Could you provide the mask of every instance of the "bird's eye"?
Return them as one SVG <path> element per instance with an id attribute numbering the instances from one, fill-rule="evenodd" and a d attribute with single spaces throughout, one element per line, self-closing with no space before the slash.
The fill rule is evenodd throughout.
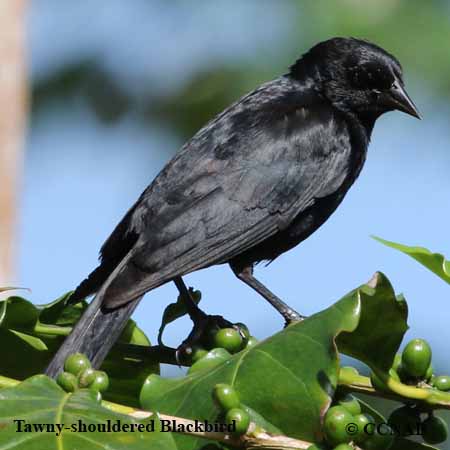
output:
<path id="1" fill-rule="evenodd" d="M 385 90 L 390 88 L 394 81 L 392 74 L 387 70 L 381 67 L 380 67 L 365 65 L 353 68 L 350 72 L 350 80 L 352 85 L 359 89 L 380 90 Z"/>

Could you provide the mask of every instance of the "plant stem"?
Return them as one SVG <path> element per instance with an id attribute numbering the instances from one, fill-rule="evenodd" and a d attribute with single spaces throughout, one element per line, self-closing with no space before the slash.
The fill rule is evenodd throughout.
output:
<path id="1" fill-rule="evenodd" d="M 149 346 L 125 343 L 118 342 L 116 346 L 117 351 L 129 357 L 134 357 L 145 360 L 151 359 L 156 363 L 161 363 L 175 365 L 179 365 L 179 363 L 176 359 L 176 349 L 169 347 L 159 345 Z M 34 328 L 34 332 L 37 334 L 41 334 L 57 336 L 68 336 L 73 328 L 69 327 L 66 327 L 44 324 L 37 322 Z"/>
<path id="2" fill-rule="evenodd" d="M 175 365 L 179 365 L 176 359 L 176 349 L 169 347 L 159 345 L 151 346 L 147 346 L 132 344 L 119 343 L 116 346 L 117 351 L 121 352 L 128 357 L 134 357 L 146 360 L 151 359 L 158 363 L 161 363 Z"/>
<path id="3" fill-rule="evenodd" d="M 343 390 L 396 401 L 400 402 L 411 401 L 415 401 L 422 402 L 434 409 L 445 409 L 450 410 L 450 394 L 430 388 L 419 388 L 401 383 L 383 374 L 376 374 L 385 379 L 381 379 L 392 392 L 385 392 L 375 389 L 371 383 L 370 378 L 359 375 L 355 375 L 352 380 L 345 379 L 345 383 L 341 378 L 338 383 L 338 387 Z"/>
<path id="4" fill-rule="evenodd" d="M 42 334 L 60 336 L 68 336 L 70 333 L 72 329 L 71 327 L 62 327 L 60 326 L 43 324 L 38 322 L 35 326 L 33 331 L 37 334 Z"/>
<path id="5" fill-rule="evenodd" d="M 239 437 L 232 434 L 215 432 L 199 431 L 178 431 L 180 430 L 172 427 L 171 432 L 179 432 L 186 435 L 195 436 L 214 441 L 221 442 L 233 447 L 245 449 L 255 449 L 260 448 L 278 450 L 298 449 L 305 450 L 309 448 L 312 444 L 308 442 L 287 437 L 288 436 L 276 436 L 270 435 L 263 431 L 259 431 L 252 434 L 250 429 L 250 434 Z M 107 401 L 102 401 L 102 406 L 116 413 L 123 414 L 135 419 L 140 420 L 147 419 L 156 414 L 150 412 L 115 403 Z M 185 430 L 190 427 L 195 429 L 195 421 L 188 419 L 161 414 L 156 415 L 161 420 L 167 420 Z M 0 388 L 14 387 L 20 383 L 20 381 L 2 376 L 0 376 Z"/>
<path id="6" fill-rule="evenodd" d="M 172 424 L 176 424 L 176 427 L 169 426 L 171 432 L 177 432 L 181 434 L 200 437 L 206 439 L 224 443 L 233 447 L 245 449 L 253 449 L 260 448 L 278 450 L 298 449 L 305 450 L 311 447 L 312 443 L 296 439 L 281 435 L 277 436 L 271 435 L 263 431 L 256 431 L 254 423 L 249 430 L 249 433 L 240 437 L 232 434 L 226 433 L 202 431 L 179 431 L 191 428 L 195 428 L 196 423 L 192 420 L 158 413 L 157 416 L 160 420 L 166 420 Z M 155 413 L 117 404 L 112 402 L 103 401 L 102 405 L 108 409 L 117 413 L 124 414 L 134 419 L 141 420 L 147 419 L 155 415 Z"/>

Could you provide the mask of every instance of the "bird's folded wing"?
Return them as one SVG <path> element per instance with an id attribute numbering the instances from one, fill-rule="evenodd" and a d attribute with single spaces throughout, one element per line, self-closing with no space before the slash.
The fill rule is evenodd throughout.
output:
<path id="1" fill-rule="evenodd" d="M 338 123 L 330 111 L 321 109 L 303 109 L 272 117 L 266 126 L 260 127 L 250 124 L 240 124 L 246 129 L 240 129 L 238 121 L 232 125 L 235 129 L 228 132 L 226 140 L 208 136 L 209 142 L 203 138 L 197 148 L 185 149 L 169 164 L 141 198 L 134 209 L 132 226 L 139 238 L 129 259 L 110 286 L 115 295 L 108 295 L 108 306 L 118 306 L 173 278 L 213 264 L 224 262 L 269 238 L 285 227 L 299 213 L 314 203 L 315 199 L 337 191 L 347 175 L 350 157 L 350 142 L 343 142 L 342 123 Z"/>

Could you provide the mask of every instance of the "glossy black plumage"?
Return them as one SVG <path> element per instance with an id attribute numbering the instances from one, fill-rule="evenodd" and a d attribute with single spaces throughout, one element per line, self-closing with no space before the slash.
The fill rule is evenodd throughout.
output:
<path id="1" fill-rule="evenodd" d="M 299 82 L 282 77 L 265 85 L 229 109 L 194 137 L 166 167 L 146 191 L 118 228 L 119 237 L 126 230 L 136 237 L 124 269 L 110 284 L 111 294 L 105 296 L 105 306 L 116 307 L 177 276 L 214 264 L 230 261 L 234 264 L 272 259 L 307 236 L 328 217 L 356 176 L 365 157 L 368 136 L 364 129 L 355 125 L 352 131 L 341 115 L 334 111 L 315 94 L 303 89 Z M 108 263 L 107 255 L 114 254 L 114 247 L 118 240 L 115 233 L 102 249 L 103 260 Z M 319 201 L 321 213 L 316 215 L 313 207 Z M 357 151 L 351 152 L 353 140 Z M 281 239 L 286 242 L 275 245 Z"/>
<path id="2" fill-rule="evenodd" d="M 292 66 L 289 73 L 265 84 L 232 105 L 198 132 L 165 167 L 126 215 L 103 246 L 101 252 L 101 264 L 77 289 L 72 299 L 76 301 L 100 290 L 96 300 L 107 308 L 118 308 L 140 297 L 148 291 L 177 277 L 214 264 L 229 263 L 236 273 L 262 260 L 271 260 L 298 244 L 322 225 L 339 204 L 361 171 L 375 120 L 385 112 L 396 108 L 417 116 L 417 111 L 403 89 L 401 66 L 394 57 L 373 44 L 354 39 L 336 38 L 317 45 Z"/>

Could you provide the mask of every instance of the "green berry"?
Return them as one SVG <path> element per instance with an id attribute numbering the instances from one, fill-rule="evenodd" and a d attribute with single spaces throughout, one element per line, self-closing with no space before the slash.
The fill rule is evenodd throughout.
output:
<path id="1" fill-rule="evenodd" d="M 64 371 L 71 373 L 76 376 L 85 369 L 91 367 L 90 361 L 88 359 L 84 354 L 79 353 L 75 353 L 68 356 L 64 364 Z"/>
<path id="2" fill-rule="evenodd" d="M 254 346 L 258 343 L 258 339 L 253 336 L 250 336 L 247 342 L 246 347 L 247 348 L 253 347 Z"/>
<path id="3" fill-rule="evenodd" d="M 250 417 L 248 413 L 244 410 L 240 408 L 231 408 L 226 414 L 225 420 L 227 424 L 232 425 L 234 422 L 235 428 L 235 433 L 239 435 L 245 434 L 250 424 Z"/>
<path id="4" fill-rule="evenodd" d="M 194 363 L 201 359 L 202 358 L 207 355 L 208 352 L 209 351 L 201 347 L 197 347 L 197 346 L 193 348 L 192 347 L 191 358 L 192 362 Z"/>
<path id="5" fill-rule="evenodd" d="M 234 408 L 239 408 L 240 404 L 239 396 L 238 395 L 234 388 L 229 385 L 225 384 L 217 384 L 213 390 L 213 398 L 221 409 L 225 411 L 230 410 Z"/>
<path id="6" fill-rule="evenodd" d="M 242 338 L 237 330 L 233 328 L 223 328 L 216 333 L 214 337 L 214 348 L 223 348 L 232 354 L 238 352 L 242 347 Z"/>
<path id="7" fill-rule="evenodd" d="M 438 444 L 443 442 L 447 440 L 448 434 L 448 427 L 446 423 L 442 418 L 435 416 L 431 416 L 423 422 L 423 433 L 422 437 L 425 442 L 429 444 Z"/>
<path id="8" fill-rule="evenodd" d="M 353 417 L 353 422 L 357 425 L 358 429 L 358 433 L 352 438 L 357 444 L 364 442 L 369 436 L 367 432 L 367 426 L 370 424 L 375 424 L 375 419 L 371 415 L 367 414 L 358 414 Z"/>
<path id="9" fill-rule="evenodd" d="M 446 375 L 441 375 L 443 376 L 437 376 L 433 379 L 432 384 L 434 387 L 442 391 L 450 391 L 450 376 Z"/>
<path id="10" fill-rule="evenodd" d="M 87 388 L 94 381 L 95 377 L 95 369 L 88 367 L 78 374 L 78 384 L 80 388 Z"/>
<path id="11" fill-rule="evenodd" d="M 218 348 L 211 350 L 204 356 L 194 363 L 188 370 L 188 374 L 196 373 L 197 372 L 206 370 L 211 369 L 224 362 L 231 356 L 229 352 L 222 348 Z"/>
<path id="12" fill-rule="evenodd" d="M 90 390 L 91 389 L 98 392 L 103 392 L 107 390 L 109 386 L 109 378 L 106 372 L 97 370 L 94 373 L 94 378 L 88 386 Z"/>
<path id="13" fill-rule="evenodd" d="M 238 332 L 240 332 L 241 337 L 247 340 L 251 337 L 250 332 L 248 328 L 244 323 L 238 322 L 239 323 L 235 323 L 234 326 Z"/>
<path id="14" fill-rule="evenodd" d="M 357 399 L 353 396 L 349 394 L 350 395 L 347 395 L 343 398 L 338 400 L 338 404 L 348 410 L 352 415 L 356 415 L 361 413 L 361 408 L 359 403 Z"/>
<path id="15" fill-rule="evenodd" d="M 411 384 L 409 383 L 416 384 L 417 380 L 408 373 L 405 369 L 403 365 L 404 364 L 400 364 L 397 369 L 396 372 L 398 375 L 402 383 Z"/>
<path id="16" fill-rule="evenodd" d="M 347 429 L 347 425 L 353 422 L 353 415 L 345 408 L 341 406 L 333 406 L 326 412 L 324 423 L 324 430 L 327 441 L 333 446 L 343 443 L 348 443 L 352 438 Z"/>
<path id="17" fill-rule="evenodd" d="M 430 346 L 424 339 L 414 339 L 408 343 L 402 353 L 402 365 L 405 371 L 411 376 L 423 378 L 425 375 L 431 363 L 432 353 Z"/>
<path id="18" fill-rule="evenodd" d="M 425 381 L 429 382 L 432 378 L 434 374 L 434 370 L 432 364 L 430 364 L 424 377 Z"/>
<path id="19" fill-rule="evenodd" d="M 77 389 L 78 385 L 76 376 L 69 372 L 63 372 L 59 373 L 56 379 L 57 384 L 67 392 L 73 392 Z"/>
<path id="20" fill-rule="evenodd" d="M 393 411 L 390 416 L 388 420 L 388 424 L 395 430 L 396 434 L 403 436 L 415 435 L 420 429 L 421 422 L 420 415 L 418 411 L 407 406 L 404 406 Z"/>
<path id="21" fill-rule="evenodd" d="M 378 425 L 375 430 L 374 433 L 368 436 L 364 443 L 364 450 L 389 450 L 392 446 L 394 442 L 395 437 L 394 433 L 391 428 L 387 425 Z"/>

